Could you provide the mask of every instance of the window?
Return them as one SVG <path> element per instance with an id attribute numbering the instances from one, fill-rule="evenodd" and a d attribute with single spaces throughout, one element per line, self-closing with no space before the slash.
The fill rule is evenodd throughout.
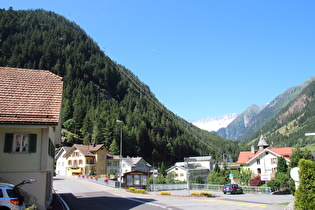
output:
<path id="1" fill-rule="evenodd" d="M 101 160 L 104 160 L 105 158 L 105 156 L 103 155 L 101 155 Z"/>
<path id="2" fill-rule="evenodd" d="M 12 153 L 10 152 L 19 153 L 25 153 L 27 152 L 32 153 L 36 153 L 36 146 L 37 138 L 37 134 L 20 134 L 6 133 L 5 135 L 4 152 L 7 153 Z"/>
<path id="3" fill-rule="evenodd" d="M 18 134 L 14 135 L 14 142 L 13 149 L 14 147 L 14 152 L 28 152 L 29 146 L 28 147 L 29 143 L 29 135 L 25 135 Z"/>
<path id="4" fill-rule="evenodd" d="M 83 164 L 83 160 L 79 160 L 79 165 L 82 165 Z"/>
<path id="5" fill-rule="evenodd" d="M 272 158 L 271 160 L 271 164 L 277 164 L 277 158 Z"/>
<path id="6" fill-rule="evenodd" d="M 259 167 L 257 170 L 258 174 L 261 174 L 261 169 Z"/>
<path id="7" fill-rule="evenodd" d="M 257 165 L 260 165 L 260 159 L 257 159 L 256 161 Z"/>
<path id="8" fill-rule="evenodd" d="M 68 165 L 71 166 L 72 164 L 72 160 L 68 160 Z"/>

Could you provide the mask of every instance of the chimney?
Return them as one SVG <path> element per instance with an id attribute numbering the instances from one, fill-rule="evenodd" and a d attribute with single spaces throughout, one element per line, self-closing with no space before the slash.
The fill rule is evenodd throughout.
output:
<path id="1" fill-rule="evenodd" d="M 253 144 L 251 147 L 251 153 L 254 154 L 255 154 L 255 148 Z"/>

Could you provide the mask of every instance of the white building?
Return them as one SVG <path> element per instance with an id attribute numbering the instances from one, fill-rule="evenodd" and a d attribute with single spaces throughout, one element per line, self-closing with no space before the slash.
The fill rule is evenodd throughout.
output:
<path id="1" fill-rule="evenodd" d="M 63 147 L 57 152 L 55 156 L 56 164 L 56 171 L 55 171 L 57 176 L 66 176 L 66 163 L 67 159 L 64 156 L 66 153 L 67 152 L 72 148 L 70 147 L 65 147 L 65 146 Z"/>
<path id="2" fill-rule="evenodd" d="M 197 157 L 189 157 L 188 160 L 192 162 L 176 162 L 175 165 L 166 170 L 167 173 L 171 173 L 171 172 L 175 173 L 175 180 L 178 181 L 187 181 L 187 168 L 188 166 L 189 175 L 189 179 L 194 181 L 197 177 L 201 177 L 203 181 L 207 181 L 206 180 L 209 174 L 212 170 L 214 166 L 214 162 L 211 156 L 199 156 Z"/>
<path id="3" fill-rule="evenodd" d="M 122 174 L 120 174 L 120 177 L 122 177 L 125 173 L 133 171 L 140 171 L 144 172 L 149 173 L 151 168 L 151 165 L 146 162 L 142 157 L 138 157 L 134 158 L 126 157 L 127 158 L 122 158 L 122 165 L 121 170 Z"/>
<path id="4" fill-rule="evenodd" d="M 269 176 L 271 179 L 275 177 L 276 170 L 279 156 L 280 157 L 284 157 L 288 165 L 289 161 L 290 162 L 293 150 L 293 148 L 291 147 L 279 148 L 270 148 L 266 142 L 264 137 L 262 135 L 258 144 L 259 150 L 257 151 L 256 152 L 254 146 L 251 147 L 251 151 L 240 152 L 237 163 L 240 164 L 241 167 L 249 169 L 252 171 L 254 176 L 258 175 L 263 176 Z"/>

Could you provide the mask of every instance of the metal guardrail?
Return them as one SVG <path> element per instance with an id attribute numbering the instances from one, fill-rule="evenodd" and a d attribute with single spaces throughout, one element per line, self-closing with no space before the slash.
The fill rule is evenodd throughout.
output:
<path id="1" fill-rule="evenodd" d="M 148 188 L 148 191 L 161 191 L 178 190 L 186 190 L 187 188 L 187 184 L 150 184 Z"/>
<path id="2" fill-rule="evenodd" d="M 251 186 L 239 186 L 242 187 L 244 193 L 259 194 L 270 194 L 275 191 L 279 190 L 279 189 L 267 187 Z M 190 185 L 192 190 L 200 190 L 217 191 L 221 191 L 224 185 L 220 185 L 202 184 L 192 184 Z"/>

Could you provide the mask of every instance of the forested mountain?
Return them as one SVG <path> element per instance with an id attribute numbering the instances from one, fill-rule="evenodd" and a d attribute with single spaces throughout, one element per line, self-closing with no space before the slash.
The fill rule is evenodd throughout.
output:
<path id="1" fill-rule="evenodd" d="M 311 146 L 314 151 L 315 143 L 315 137 L 306 137 L 304 133 L 314 133 L 315 131 L 315 80 L 306 86 L 300 94 L 283 109 L 273 118 L 265 124 L 251 136 L 244 141 L 256 145 L 258 141 L 260 134 L 264 134 L 267 138 L 267 140 L 270 146 L 279 147 L 283 147 L 299 145 L 301 147 L 307 147 Z"/>
<path id="2" fill-rule="evenodd" d="M 235 140 L 243 140 L 250 137 L 254 132 L 259 131 L 261 127 L 274 117 L 285 107 L 297 97 L 303 90 L 307 86 L 313 81 L 315 80 L 315 77 L 313 77 L 304 82 L 298 86 L 288 88 L 286 91 L 279 95 L 271 102 L 262 107 L 258 107 L 257 105 L 252 105 L 249 107 L 232 122 L 225 128 L 220 129 L 219 131 L 215 133 L 225 138 Z"/>
<path id="3" fill-rule="evenodd" d="M 38 10 L 16 11 L 11 8 L 8 10 L 0 9 L 0 65 L 5 66 L 32 69 L 45 69 L 64 77 L 64 92 L 62 118 L 64 128 L 84 139 L 84 144 L 95 143 L 104 143 L 108 148 L 112 143 L 119 142 L 121 127 L 123 135 L 123 156 L 141 156 L 151 163 L 156 164 L 162 161 L 170 163 L 180 160 L 187 156 L 206 155 L 211 155 L 219 160 L 225 154 L 226 158 L 229 154 L 236 160 L 239 150 L 239 142 L 233 142 L 208 132 L 199 129 L 167 110 L 155 97 L 147 85 L 143 84 L 131 71 L 113 61 L 101 51 L 98 45 L 76 24 L 53 12 Z M 71 139 L 68 134 L 66 143 L 71 143 Z M 123 123 L 117 123 L 117 119 L 123 121 Z"/>

